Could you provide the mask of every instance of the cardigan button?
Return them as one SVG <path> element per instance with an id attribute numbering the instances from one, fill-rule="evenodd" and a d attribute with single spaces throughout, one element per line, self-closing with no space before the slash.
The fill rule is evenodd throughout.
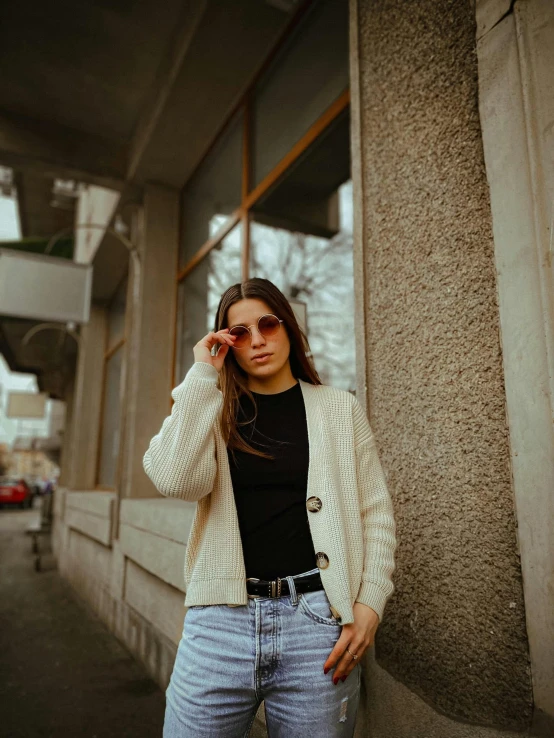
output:
<path id="1" fill-rule="evenodd" d="M 317 567 L 320 569 L 326 569 L 329 565 L 329 559 L 327 555 L 323 552 L 317 552 L 316 557 Z"/>
<path id="2" fill-rule="evenodd" d="M 308 498 L 306 505 L 309 512 L 319 512 L 322 507 L 322 503 L 321 499 L 315 496 L 311 496 L 313 497 Z"/>

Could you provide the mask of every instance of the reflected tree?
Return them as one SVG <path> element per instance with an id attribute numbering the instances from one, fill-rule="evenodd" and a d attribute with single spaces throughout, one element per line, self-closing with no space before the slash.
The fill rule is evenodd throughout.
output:
<path id="1" fill-rule="evenodd" d="M 356 384 L 355 374 L 354 303 L 353 279 L 351 181 L 341 187 L 341 208 L 347 214 L 342 219 L 340 231 L 332 238 L 328 239 L 251 222 L 250 276 L 267 278 L 276 284 L 287 298 L 305 303 L 307 307 L 307 334 L 316 367 L 324 383 L 354 392 Z M 241 229 L 237 226 L 207 257 L 206 331 L 212 330 L 218 303 L 223 292 L 241 279 Z M 220 227 L 226 217 L 217 215 L 211 224 L 213 232 Z"/>
<path id="2" fill-rule="evenodd" d="M 307 306 L 307 335 L 317 369 L 324 383 L 355 391 L 354 317 L 353 289 L 352 238 L 350 232 L 342 231 L 329 240 L 254 224 L 252 228 L 252 243 L 251 274 L 269 279 L 274 282 L 288 298 L 304 302 Z"/>

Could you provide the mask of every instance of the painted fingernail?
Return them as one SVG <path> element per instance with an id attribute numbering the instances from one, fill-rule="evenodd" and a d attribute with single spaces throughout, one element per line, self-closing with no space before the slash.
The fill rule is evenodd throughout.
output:
<path id="1" fill-rule="evenodd" d="M 342 682 L 344 682 L 346 680 L 347 676 L 348 675 L 344 675 L 342 678 Z"/>
<path id="2" fill-rule="evenodd" d="M 327 674 L 330 669 L 329 668 L 329 667 L 325 668 L 324 669 L 324 674 Z"/>
<path id="3" fill-rule="evenodd" d="M 336 685 L 338 683 L 339 679 L 338 677 L 337 677 L 333 679 L 333 683 Z"/>

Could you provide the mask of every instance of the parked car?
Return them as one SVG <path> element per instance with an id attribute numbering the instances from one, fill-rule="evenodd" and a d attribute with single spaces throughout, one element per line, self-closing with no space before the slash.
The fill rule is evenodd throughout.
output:
<path id="1" fill-rule="evenodd" d="M 44 484 L 42 478 L 38 475 L 26 475 L 24 479 L 27 484 L 31 490 L 33 498 L 38 496 L 42 493 L 43 485 Z"/>
<path id="2" fill-rule="evenodd" d="M 25 480 L 12 477 L 0 477 L 0 505 L 3 506 L 4 504 L 17 505 L 22 508 L 28 508 L 32 507 L 33 501 L 33 495 L 28 485 Z"/>

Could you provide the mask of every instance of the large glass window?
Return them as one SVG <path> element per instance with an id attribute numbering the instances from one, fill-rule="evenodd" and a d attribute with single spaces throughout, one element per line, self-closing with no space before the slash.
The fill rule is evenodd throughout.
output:
<path id="1" fill-rule="evenodd" d="M 348 3 L 343 0 L 320 0 L 314 7 L 262 78 L 255 91 L 253 103 L 253 177 L 256 186 L 292 148 L 333 102 L 349 87 L 348 17 Z"/>
<path id="2" fill-rule="evenodd" d="M 111 302 L 108 314 L 108 349 L 112 348 L 125 337 L 125 325 L 126 303 L 128 284 L 127 276 L 120 284 Z"/>
<path id="3" fill-rule="evenodd" d="M 97 484 L 102 487 L 113 489 L 117 486 L 117 471 L 119 454 L 122 388 L 125 353 L 125 328 L 128 281 L 127 276 L 119 285 L 108 307 L 107 321 L 108 325 L 107 346 L 105 354 L 103 395 L 102 402 L 101 429 L 99 451 Z"/>
<path id="4" fill-rule="evenodd" d="M 316 366 L 323 382 L 354 391 L 355 380 L 352 242 L 352 195 L 350 179 L 348 5 L 342 0 L 319 0 L 300 10 L 301 20 L 245 94 L 234 116 L 183 191 L 176 355 L 174 385 L 180 382 L 194 361 L 192 348 L 212 328 L 220 296 L 227 287 L 248 277 L 261 276 L 272 280 L 286 295 L 308 337 Z"/>
<path id="5" fill-rule="evenodd" d="M 250 260 L 250 276 L 264 277 L 274 282 L 290 300 L 302 302 L 305 314 L 306 330 L 316 367 L 323 382 L 351 391 L 355 390 L 355 365 L 352 236 L 352 186 L 350 178 L 349 115 L 345 110 L 252 208 Z"/>
<path id="6" fill-rule="evenodd" d="M 105 381 L 103 404 L 101 444 L 98 483 L 104 487 L 115 488 L 120 439 L 120 417 L 121 383 L 123 364 L 124 349 L 122 345 L 106 362 Z"/>
<path id="7" fill-rule="evenodd" d="M 206 241 L 214 235 L 215 225 L 221 226 L 228 216 L 241 205 L 241 194 L 243 117 L 242 112 L 234 117 L 217 143 L 209 153 L 183 191 L 182 204 L 182 225 L 179 267 L 183 267 Z"/>
<path id="8" fill-rule="evenodd" d="M 339 228 L 332 238 L 324 238 L 252 222 L 251 239 L 251 276 L 264 277 L 275 283 L 288 299 L 305 304 L 305 327 L 317 371 L 324 383 L 354 392 L 356 386 L 355 365 L 352 241 L 352 184 L 349 180 L 338 189 Z"/>
<path id="9" fill-rule="evenodd" d="M 241 241 L 242 227 L 238 225 L 179 283 L 176 370 L 175 384 L 180 382 L 194 361 L 193 347 L 204 335 L 214 328 L 214 322 L 219 300 L 223 292 L 231 285 L 241 281 Z M 218 227 L 215 222 L 213 228 Z"/>

